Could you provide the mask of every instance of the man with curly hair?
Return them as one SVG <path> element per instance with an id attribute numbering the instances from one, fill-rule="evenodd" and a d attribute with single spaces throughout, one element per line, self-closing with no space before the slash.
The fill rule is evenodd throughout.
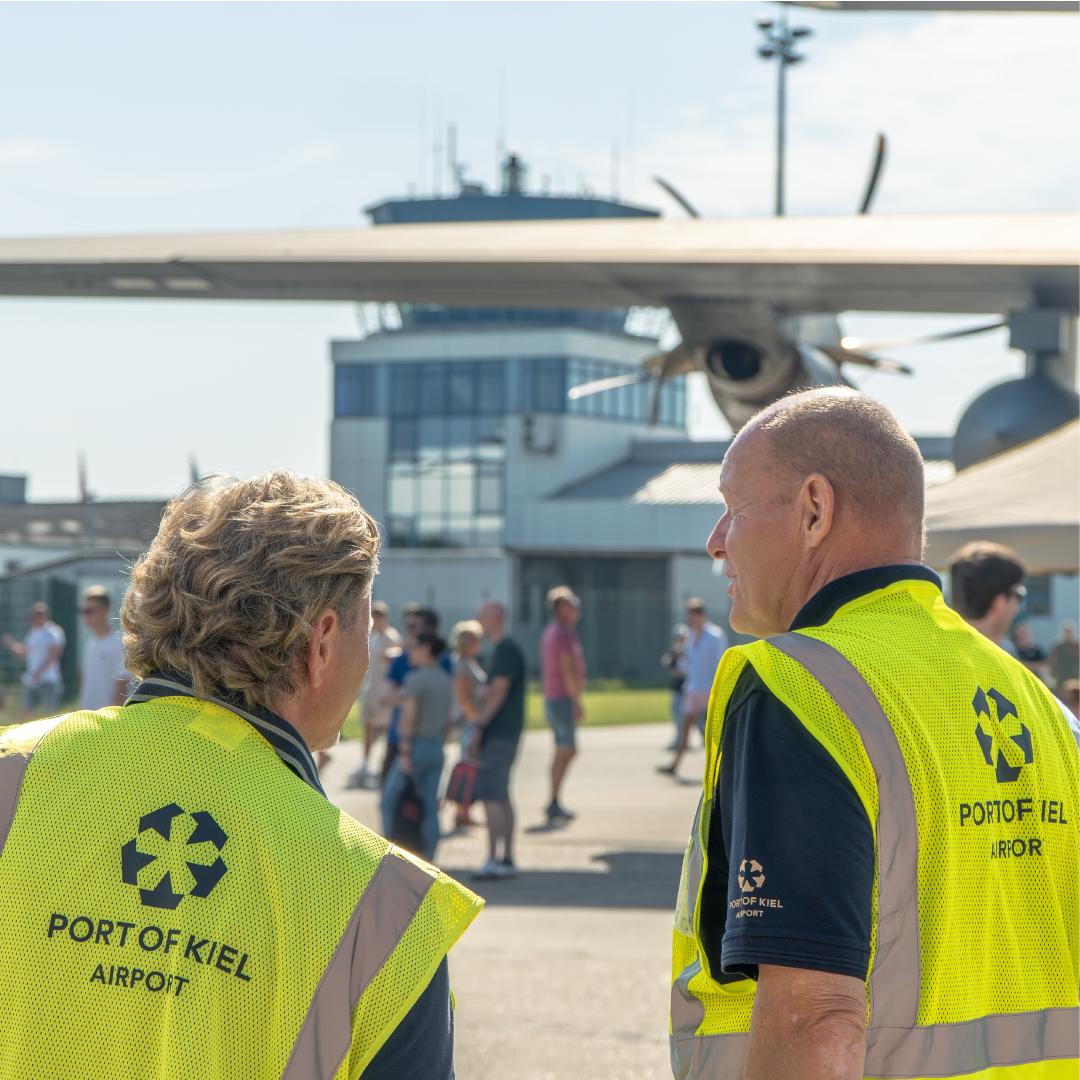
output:
<path id="1" fill-rule="evenodd" d="M 444 1080 L 453 1076 L 453 1011 L 445 956 L 483 903 L 456 882 L 362 827 L 326 799 L 312 754 L 333 745 L 367 672 L 371 582 L 378 569 L 378 526 L 346 490 L 320 479 L 276 471 L 241 481 L 217 477 L 195 484 L 167 507 L 157 537 L 136 564 L 121 614 L 128 668 L 143 680 L 125 706 L 57 717 L 0 732 L 0 904 L 6 915 L 0 962 L 9 975 L 0 986 L 0 1054 L 6 1076 L 98 1075 L 127 1080 L 156 1077 L 418 1077 Z"/>

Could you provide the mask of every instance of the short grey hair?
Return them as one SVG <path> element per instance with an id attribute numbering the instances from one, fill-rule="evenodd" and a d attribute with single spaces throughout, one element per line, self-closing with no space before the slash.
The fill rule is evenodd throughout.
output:
<path id="1" fill-rule="evenodd" d="M 840 498 L 852 502 L 865 517 L 886 521 L 904 520 L 922 533 L 924 516 L 924 465 L 918 446 L 886 407 L 867 395 L 851 389 L 829 387 L 788 395 L 761 411 L 749 425 L 767 434 L 775 468 L 797 488 L 806 477 L 817 472 L 828 479 Z"/>

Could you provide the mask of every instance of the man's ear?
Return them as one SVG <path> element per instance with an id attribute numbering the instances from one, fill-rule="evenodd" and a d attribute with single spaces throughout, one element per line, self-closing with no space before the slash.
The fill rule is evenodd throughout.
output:
<path id="1" fill-rule="evenodd" d="M 326 669 L 330 663 L 332 650 L 338 644 L 334 640 L 340 627 L 340 619 L 335 611 L 330 608 L 314 621 L 304 664 L 307 681 L 311 687 L 321 686 Z"/>
<path id="2" fill-rule="evenodd" d="M 1006 621 L 1006 609 L 1010 603 L 1010 599 L 1008 593 L 1003 592 L 996 595 L 991 602 L 984 619 L 988 617 L 993 621 Z"/>
<path id="3" fill-rule="evenodd" d="M 801 514 L 800 525 L 804 540 L 809 547 L 819 547 L 831 532 L 836 508 L 835 491 L 830 481 L 821 474 L 815 473 L 805 478 L 799 494 Z"/>

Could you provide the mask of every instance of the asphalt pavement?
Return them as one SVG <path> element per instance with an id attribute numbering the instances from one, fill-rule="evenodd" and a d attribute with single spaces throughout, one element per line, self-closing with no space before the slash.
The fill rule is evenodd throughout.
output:
<path id="1" fill-rule="evenodd" d="M 511 792 L 517 811 L 515 859 L 521 872 L 517 879 L 473 882 L 470 873 L 486 859 L 486 830 L 481 826 L 443 840 L 435 857 L 440 867 L 486 899 L 487 905 L 450 954 L 450 974 L 456 1000 L 456 1061 L 458 1080 L 656 1080 L 669 1077 L 667 1026 L 670 980 L 672 918 L 682 857 L 701 789 L 704 752 L 695 748 L 684 758 L 681 783 L 655 773 L 655 765 L 667 762 L 672 725 L 636 725 L 579 729 L 579 757 L 572 763 L 561 801 L 578 816 L 568 825 L 549 829 L 545 819 L 552 740 L 549 731 L 526 732 L 512 778 Z M 359 763 L 359 745 L 349 741 L 337 747 L 323 777 L 329 797 L 364 825 L 381 832 L 377 790 L 344 790 L 345 777 Z M 444 829 L 453 828 L 453 807 L 443 814 Z"/>

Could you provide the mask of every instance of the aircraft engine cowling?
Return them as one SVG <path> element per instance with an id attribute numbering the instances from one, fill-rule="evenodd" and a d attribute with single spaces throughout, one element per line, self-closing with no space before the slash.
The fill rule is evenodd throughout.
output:
<path id="1" fill-rule="evenodd" d="M 840 373 L 838 365 L 814 346 L 789 335 L 768 305 L 756 302 L 683 301 L 670 303 L 671 310 L 697 369 L 705 372 L 714 398 L 734 431 L 738 431 L 755 413 L 791 391 L 829 385 L 849 385 Z"/>

